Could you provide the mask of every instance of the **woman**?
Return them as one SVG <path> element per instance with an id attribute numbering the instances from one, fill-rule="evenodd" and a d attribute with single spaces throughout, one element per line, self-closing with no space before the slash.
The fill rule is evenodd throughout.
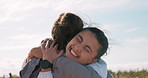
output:
<path id="1" fill-rule="evenodd" d="M 54 78 L 101 78 L 92 68 L 87 65 L 93 63 L 94 63 L 98 61 L 103 54 L 106 53 L 108 46 L 108 40 L 107 38 L 102 31 L 98 29 L 93 27 L 88 27 L 90 28 L 85 28 L 80 32 L 67 44 L 66 48 L 66 52 L 65 56 L 59 57 L 59 56 L 63 54 L 63 51 L 61 51 L 57 50 L 58 45 L 55 45 L 55 47 L 53 42 L 50 47 L 44 46 L 47 44 L 42 44 L 42 49 L 41 47 L 43 54 L 43 61 L 45 61 L 45 60 L 51 64 L 52 63 L 53 63 L 53 67 L 46 68 L 44 68 L 51 72 L 51 68 L 52 68 L 52 73 Z M 53 76 L 50 74 L 48 74 L 45 76 L 50 75 L 46 78 L 50 78 Z M 41 77 L 40 77 L 40 73 L 38 78 L 43 78 Z"/>

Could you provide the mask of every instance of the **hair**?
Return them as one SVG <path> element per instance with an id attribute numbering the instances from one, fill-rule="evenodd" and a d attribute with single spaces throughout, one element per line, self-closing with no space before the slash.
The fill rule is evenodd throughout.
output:
<path id="1" fill-rule="evenodd" d="M 59 50 L 63 49 L 65 50 L 67 44 L 69 40 L 70 40 L 81 30 L 82 30 L 84 25 L 82 19 L 78 16 L 76 14 L 70 13 L 64 13 L 60 14 L 60 15 L 56 21 L 54 22 L 52 32 L 52 37 L 54 41 L 58 44 L 59 44 L 58 50 L 59 48 Z"/>
<path id="2" fill-rule="evenodd" d="M 105 54 L 107 52 L 108 46 L 109 45 L 108 40 L 103 31 L 95 27 L 89 27 L 82 29 L 82 31 L 87 30 L 93 33 L 94 35 L 95 33 L 95 36 L 99 44 L 101 44 L 101 48 L 99 50 L 98 48 L 98 53 L 95 58 L 96 59 L 98 59 L 99 60 L 101 56 Z"/>

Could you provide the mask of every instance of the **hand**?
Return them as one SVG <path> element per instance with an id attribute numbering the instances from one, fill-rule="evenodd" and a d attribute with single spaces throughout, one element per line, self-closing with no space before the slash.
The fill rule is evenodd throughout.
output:
<path id="1" fill-rule="evenodd" d="M 53 41 L 51 38 L 47 38 L 43 40 L 42 39 L 41 43 L 47 43 L 48 40 Z"/>
<path id="2" fill-rule="evenodd" d="M 51 42 L 53 43 L 49 46 L 51 47 L 45 46 L 50 44 L 49 40 L 46 44 L 44 42 L 41 46 L 41 49 L 43 53 L 43 60 L 47 60 L 52 63 L 54 60 L 55 60 L 64 53 L 64 50 L 59 51 L 58 49 L 57 51 L 58 45 L 57 43 L 54 47 L 55 42 Z"/>
<path id="3" fill-rule="evenodd" d="M 41 46 L 37 47 L 35 47 L 31 49 L 26 60 L 28 62 L 30 59 L 35 58 L 42 58 L 43 56 L 41 49 Z M 47 42 L 49 39 L 52 44 L 53 40 L 51 38 L 47 38 L 43 40 L 42 39 L 41 44 L 43 43 L 47 43 Z M 49 47 L 51 44 L 48 44 Z"/>

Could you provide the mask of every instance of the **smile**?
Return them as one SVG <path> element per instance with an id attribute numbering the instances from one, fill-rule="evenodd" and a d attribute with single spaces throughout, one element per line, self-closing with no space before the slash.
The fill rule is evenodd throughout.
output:
<path id="1" fill-rule="evenodd" d="M 79 56 L 71 49 L 70 51 L 71 55 L 72 55 L 77 58 L 79 58 Z"/>

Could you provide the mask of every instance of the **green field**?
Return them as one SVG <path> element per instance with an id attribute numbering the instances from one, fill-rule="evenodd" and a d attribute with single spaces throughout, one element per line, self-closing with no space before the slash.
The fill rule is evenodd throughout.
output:
<path id="1" fill-rule="evenodd" d="M 130 70 L 132 71 L 122 71 L 114 72 L 110 71 L 114 77 L 115 78 L 148 78 L 148 70 L 140 70 L 134 71 Z"/>
<path id="2" fill-rule="evenodd" d="M 109 70 L 112 74 L 114 77 L 115 78 L 148 78 L 148 70 L 144 70 L 130 71 L 122 71 L 114 72 L 110 70 Z M 10 78 L 20 78 L 18 76 L 14 75 L 13 76 L 12 73 Z M 6 78 L 4 77 L 0 77 L 1 78 Z M 10 75 L 9 73 L 8 75 Z"/>

